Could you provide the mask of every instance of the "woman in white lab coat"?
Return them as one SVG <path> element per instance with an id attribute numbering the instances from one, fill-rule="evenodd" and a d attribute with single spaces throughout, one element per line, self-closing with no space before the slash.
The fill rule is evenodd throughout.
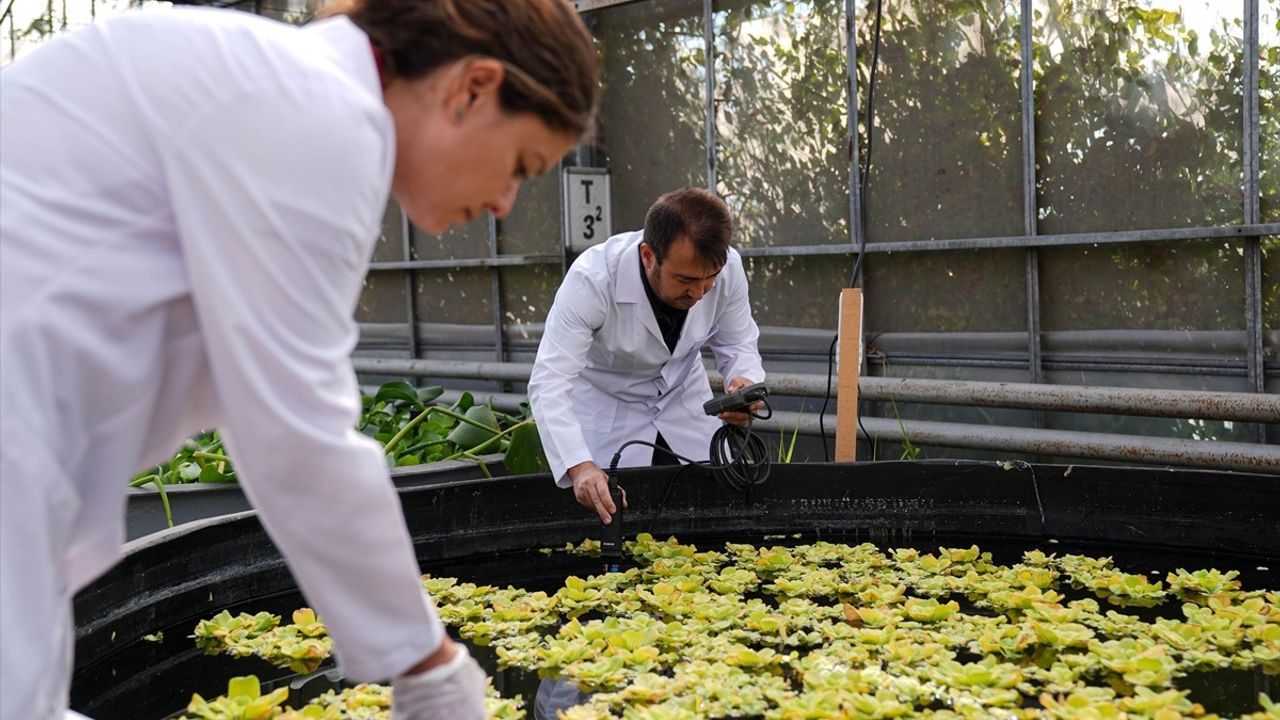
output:
<path id="1" fill-rule="evenodd" d="M 67 706 L 72 642 L 71 596 L 119 559 L 126 481 L 133 472 L 168 457 L 184 438 L 214 425 L 223 430 L 246 490 L 309 600 L 328 623 L 346 676 L 358 680 L 393 679 L 396 718 L 481 718 L 483 673 L 448 637 L 420 588 L 413 549 L 379 448 L 352 430 L 359 412 L 358 387 L 348 358 L 358 336 L 353 313 L 389 193 L 419 227 L 434 233 L 489 212 L 500 217 L 510 209 L 521 180 L 549 169 L 589 129 L 598 95 L 595 50 L 582 21 L 565 0 L 361 0 L 301 29 L 233 11 L 182 9 L 130 13 L 54 39 L 4 70 L 0 80 L 0 669 L 0 719 L 61 718 Z"/>

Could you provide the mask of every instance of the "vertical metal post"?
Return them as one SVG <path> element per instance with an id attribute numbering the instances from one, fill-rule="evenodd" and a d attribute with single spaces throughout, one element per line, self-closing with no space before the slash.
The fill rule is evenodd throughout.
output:
<path id="1" fill-rule="evenodd" d="M 416 271 L 410 269 L 405 271 L 405 282 L 407 337 L 410 358 L 416 359 L 419 357 L 419 351 L 417 333 L 416 280 Z M 412 248 L 414 233 L 414 228 L 403 208 L 398 205 L 401 218 L 402 246 L 402 255 L 405 261 L 413 261 Z"/>
<path id="2" fill-rule="evenodd" d="M 703 0 L 704 45 L 706 109 L 705 128 L 707 164 L 707 189 L 715 193 L 717 187 L 716 170 L 715 84 L 714 41 L 714 0 Z"/>
<path id="3" fill-rule="evenodd" d="M 490 268 L 492 301 L 491 305 L 495 336 L 495 361 L 502 362 L 506 360 L 505 340 L 503 330 L 503 306 L 501 296 L 500 268 L 495 265 Z M 497 241 L 498 225 L 497 220 L 492 214 L 488 214 L 488 232 L 489 254 L 490 258 L 496 258 L 498 254 Z M 508 384 L 504 381 L 499 383 L 500 391 L 505 392 Z"/>
<path id="4" fill-rule="evenodd" d="M 849 209 L 849 240 L 855 252 L 861 245 L 864 229 L 861 224 L 861 202 L 860 157 L 858 127 L 859 108 L 858 101 L 856 37 L 856 0 L 845 0 L 845 28 L 847 53 L 846 78 L 848 104 L 846 121 L 848 126 L 849 184 L 850 188 Z"/>
<path id="5" fill-rule="evenodd" d="M 562 224 L 564 224 L 567 213 L 566 205 L 569 199 L 565 196 L 563 179 L 566 163 L 563 159 L 557 164 L 556 179 L 559 215 Z M 569 267 L 569 254 L 566 234 L 568 229 L 562 225 L 558 239 L 561 262 L 561 276 L 560 280 L 562 283 L 567 274 Z"/>
<path id="6" fill-rule="evenodd" d="M 1259 4 L 1258 0 L 1244 0 L 1243 83 L 1243 145 L 1244 223 L 1253 224 L 1260 222 L 1259 159 Z M 1257 236 L 1245 239 L 1245 294 L 1247 366 L 1250 390 L 1263 393 L 1265 387 L 1265 372 L 1263 347 L 1261 270 L 1262 260 L 1260 240 Z M 1267 429 L 1261 424 L 1252 424 L 1249 433 L 1252 440 L 1259 443 L 1265 442 Z"/>
<path id="7" fill-rule="evenodd" d="M 1258 0 L 1243 0 L 1244 5 L 1243 80 L 1243 149 L 1244 221 L 1247 225 L 1259 223 L 1259 150 L 1259 4 Z"/>
<path id="8" fill-rule="evenodd" d="M 1020 80 L 1022 135 L 1024 234 L 1031 236 L 1037 235 L 1037 194 L 1035 112 L 1034 89 L 1033 0 L 1021 0 L 1020 30 L 1021 34 L 1021 69 Z M 1028 348 L 1028 383 L 1043 383 L 1041 347 L 1039 268 L 1038 248 L 1031 247 L 1026 249 L 1026 285 Z M 1034 427 L 1043 427 L 1044 419 L 1042 411 L 1033 411 L 1032 420 Z"/>

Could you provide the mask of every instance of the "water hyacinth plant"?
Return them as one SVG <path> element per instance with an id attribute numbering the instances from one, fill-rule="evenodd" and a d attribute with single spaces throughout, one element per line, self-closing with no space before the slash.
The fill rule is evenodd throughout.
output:
<path id="1" fill-rule="evenodd" d="M 824 542 L 788 547 L 731 543 L 712 551 L 643 534 L 625 545 L 634 567 L 593 577 L 568 577 L 554 593 L 475 584 L 448 577 L 423 577 L 445 620 L 467 643 L 491 648 L 500 667 L 574 684 L 587 698 L 559 716 L 566 719 L 749 718 L 800 720 L 832 718 L 1055 719 L 1220 719 L 1181 683 L 1193 673 L 1233 669 L 1280 673 L 1280 592 L 1244 589 L 1234 573 L 1178 570 L 1168 575 L 1169 588 L 1117 569 L 1111 559 L 1028 551 L 1015 565 L 1000 565 L 978 548 L 939 548 L 936 553 Z M 205 650 L 258 657 L 285 667 L 297 660 L 272 639 L 324 626 L 305 610 L 286 627 L 275 616 L 219 614 L 196 629 L 197 640 Z M 1264 693 L 1253 707 L 1236 710 L 1244 720 L 1276 719 L 1276 703 Z M 543 552 L 598 553 L 598 545 L 585 543 Z M 507 699 L 500 717 L 520 717 L 519 700 Z M 335 719 L 388 718 L 342 712 Z M 241 716 L 189 715 L 214 720 Z M 1153 601 L 1160 613 L 1141 610 Z"/>
<path id="2" fill-rule="evenodd" d="M 511 474 L 532 474 L 546 471 L 548 466 L 528 403 L 522 403 L 515 414 L 503 413 L 477 401 L 472 393 L 466 391 L 451 405 L 438 404 L 444 389 L 438 386 L 415 388 L 408 383 L 397 381 L 383 384 L 374 395 L 362 395 L 362 412 L 355 429 L 383 445 L 389 467 L 409 466 L 446 460 L 466 459 L 479 461 L 479 455 L 502 453 L 504 465 Z M 202 433 L 186 442 L 169 462 L 138 473 L 130 482 L 131 487 L 155 486 L 161 493 L 169 526 L 174 526 L 164 487 L 177 484 L 229 484 L 237 482 L 236 471 L 217 429 Z"/>

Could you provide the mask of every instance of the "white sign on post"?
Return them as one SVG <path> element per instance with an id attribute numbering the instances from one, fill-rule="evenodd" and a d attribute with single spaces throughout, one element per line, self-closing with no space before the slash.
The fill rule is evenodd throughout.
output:
<path id="1" fill-rule="evenodd" d="M 562 171 L 565 239 L 567 247 L 572 251 L 579 252 L 604 241 L 612 234 L 610 177 L 606 168 L 566 167 Z"/>

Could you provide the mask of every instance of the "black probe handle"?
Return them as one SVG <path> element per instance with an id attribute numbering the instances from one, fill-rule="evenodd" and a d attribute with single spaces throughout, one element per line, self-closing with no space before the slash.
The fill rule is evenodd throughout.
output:
<path id="1" fill-rule="evenodd" d="M 601 557 L 605 561 L 605 572 L 617 572 L 621 563 L 622 555 L 623 525 L 623 491 L 611 477 L 609 484 L 609 493 L 615 507 L 615 511 L 609 524 L 602 524 Z"/>

